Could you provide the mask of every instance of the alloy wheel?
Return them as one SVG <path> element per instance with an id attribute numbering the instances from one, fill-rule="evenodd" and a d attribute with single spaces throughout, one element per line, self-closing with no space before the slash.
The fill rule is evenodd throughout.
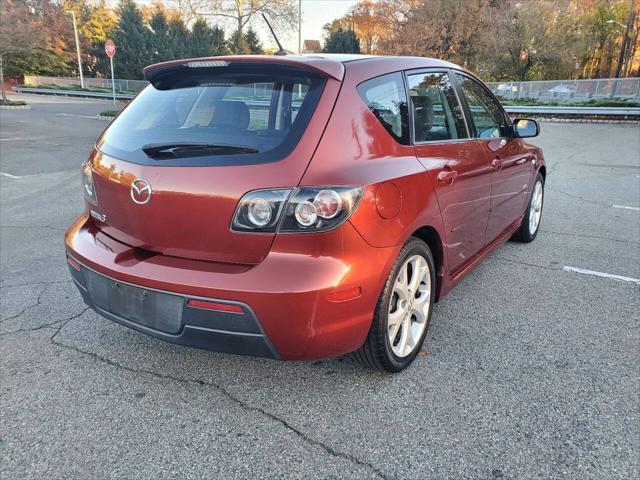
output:
<path id="1" fill-rule="evenodd" d="M 543 187 L 541 181 L 537 181 L 535 185 L 534 190 L 532 195 L 531 204 L 529 212 L 529 231 L 531 235 L 535 234 L 539 226 L 541 217 L 543 201 Z"/>
<path id="2" fill-rule="evenodd" d="M 431 274 L 429 265 L 424 257 L 420 255 L 414 255 L 406 260 L 394 280 L 392 295 L 389 307 L 387 324 L 388 332 L 388 339 L 393 352 L 397 357 L 404 358 L 411 354 L 420 340 L 427 325 L 431 294 Z"/>

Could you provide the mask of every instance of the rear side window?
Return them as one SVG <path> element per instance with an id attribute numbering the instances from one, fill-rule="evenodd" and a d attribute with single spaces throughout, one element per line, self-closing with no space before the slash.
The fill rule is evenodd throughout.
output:
<path id="1" fill-rule="evenodd" d="M 479 138 L 494 138 L 501 137 L 504 130 L 507 126 L 507 122 L 502 109 L 498 103 L 479 83 L 464 75 L 456 74 L 456 78 L 460 85 L 467 102 L 475 129 L 475 136 Z"/>
<path id="2" fill-rule="evenodd" d="M 297 69 L 277 68 L 257 64 L 252 67 L 245 64 L 240 71 L 228 67 L 205 73 L 199 72 L 196 80 L 187 78 L 175 88 L 160 90 L 150 85 L 116 118 L 98 142 L 98 148 L 106 154 L 135 163 L 165 165 L 235 165 L 268 162 L 282 159 L 293 150 L 304 132 L 318 102 L 325 82 L 323 77 Z"/>
<path id="3" fill-rule="evenodd" d="M 416 142 L 433 141 L 452 139 L 467 138 L 467 133 L 463 115 L 454 90 L 447 74 L 434 72 L 432 73 L 408 74 L 408 84 L 413 111 L 414 131 L 414 138 Z"/>
<path id="4" fill-rule="evenodd" d="M 358 93 L 371 111 L 396 141 L 403 144 L 409 144 L 408 114 L 407 101 L 402 75 L 399 72 L 371 79 L 360 84 L 357 88 Z"/>

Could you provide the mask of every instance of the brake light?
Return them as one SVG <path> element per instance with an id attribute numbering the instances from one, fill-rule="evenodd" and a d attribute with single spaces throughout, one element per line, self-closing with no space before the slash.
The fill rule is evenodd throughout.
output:
<path id="1" fill-rule="evenodd" d="M 210 310 L 222 312 L 235 313 L 244 313 L 242 308 L 238 305 L 232 304 L 196 300 L 190 299 L 192 300 L 188 300 L 187 305 L 190 307 Z"/>
<path id="2" fill-rule="evenodd" d="M 301 187 L 293 191 L 289 189 L 281 189 L 259 190 L 247 193 L 240 201 L 233 219 L 231 228 L 235 231 L 254 232 L 302 232 L 311 231 L 315 232 L 331 230 L 344 222 L 355 209 L 363 189 L 359 187 L 346 187 L 332 186 L 330 187 Z"/>
<path id="3" fill-rule="evenodd" d="M 76 260 L 69 256 L 67 258 L 68 264 L 78 271 L 81 271 L 81 267 L 80 263 L 76 261 Z"/>

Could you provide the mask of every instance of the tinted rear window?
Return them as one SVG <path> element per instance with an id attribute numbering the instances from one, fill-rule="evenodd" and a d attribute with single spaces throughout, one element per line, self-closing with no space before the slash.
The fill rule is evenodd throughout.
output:
<path id="1" fill-rule="evenodd" d="M 407 101 L 402 75 L 399 72 L 386 75 L 374 78 L 364 82 L 357 87 L 358 92 L 371 111 L 394 139 L 400 143 L 409 144 L 408 114 Z"/>
<path id="2" fill-rule="evenodd" d="M 162 165 L 234 165 L 276 161 L 283 158 L 293 150 L 304 132 L 320 97 L 324 83 L 323 77 L 297 69 L 267 67 L 263 65 L 243 66 L 239 68 L 228 67 L 199 72 L 197 77 L 176 84 L 178 88 L 160 90 L 151 85 L 144 89 L 113 122 L 98 142 L 98 148 L 108 155 L 136 163 Z"/>

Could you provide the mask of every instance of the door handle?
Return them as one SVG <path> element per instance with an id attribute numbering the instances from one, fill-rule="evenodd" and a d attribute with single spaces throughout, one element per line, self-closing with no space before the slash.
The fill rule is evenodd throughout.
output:
<path id="1" fill-rule="evenodd" d="M 454 180 L 457 176 L 458 175 L 457 171 L 453 170 L 444 170 L 440 172 L 439 172 L 437 176 L 438 181 L 439 181 L 446 184 L 452 184 Z"/>
<path id="2" fill-rule="evenodd" d="M 498 170 L 502 168 L 502 163 L 503 165 L 502 159 L 501 159 L 498 157 L 491 159 L 491 165 L 494 169 Z"/>

